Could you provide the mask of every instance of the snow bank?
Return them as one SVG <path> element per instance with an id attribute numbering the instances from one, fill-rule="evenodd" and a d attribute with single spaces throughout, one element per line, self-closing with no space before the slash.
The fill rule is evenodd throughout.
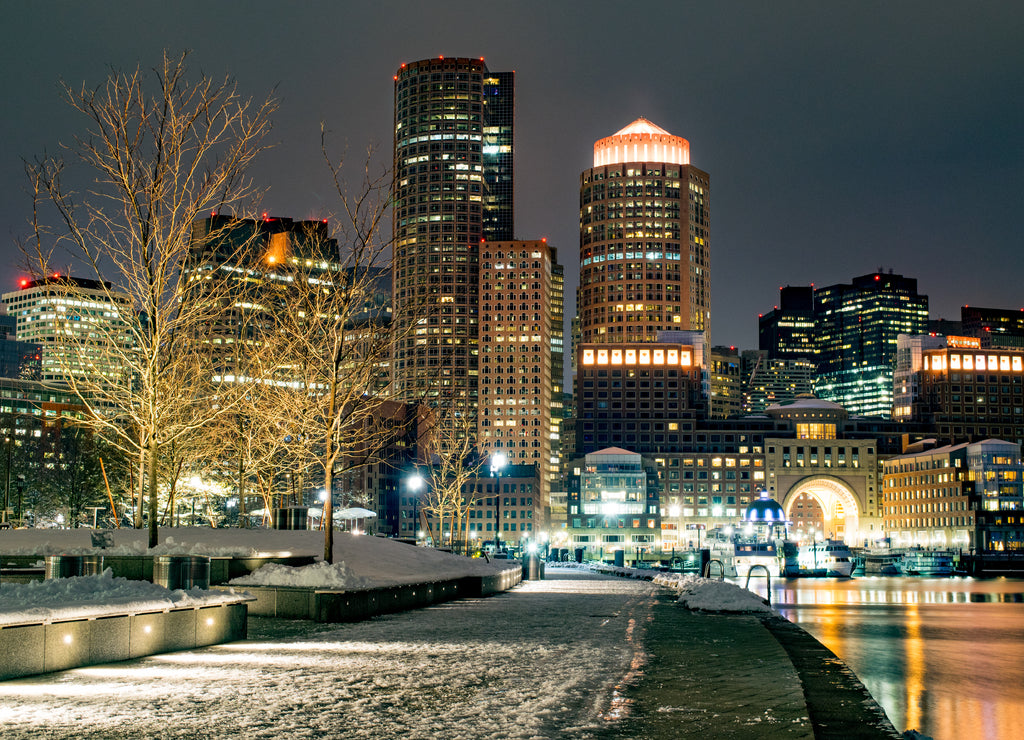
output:
<path id="1" fill-rule="evenodd" d="M 737 585 L 724 581 L 704 578 L 691 574 L 661 573 L 654 578 L 654 583 L 680 591 L 678 602 L 689 609 L 710 612 L 724 612 L 737 613 L 758 612 L 775 613 L 766 601 L 760 596 Z"/>
<path id="2" fill-rule="evenodd" d="M 189 528 L 161 528 L 159 532 L 160 545 L 152 550 L 147 549 L 148 535 L 147 530 L 117 529 L 112 531 L 114 547 L 105 549 L 91 548 L 91 529 L 52 529 L 0 530 L 0 564 L 5 555 L 31 555 L 42 557 L 55 554 L 154 555 L 186 555 L 252 557 L 312 556 L 321 559 L 323 554 L 324 533 L 317 531 L 193 527 Z M 366 579 L 364 585 L 373 587 L 430 582 L 477 575 L 493 575 L 520 566 L 518 561 L 501 560 L 489 562 L 411 545 L 380 537 L 335 532 L 333 562 L 346 564 L 350 577 Z"/>
<path id="3" fill-rule="evenodd" d="M 18 624 L 109 616 L 115 614 L 160 611 L 179 608 L 207 606 L 237 601 L 244 594 L 234 591 L 172 590 L 147 582 L 113 577 L 109 568 L 100 575 L 55 579 L 18 584 L 0 584 L 0 625 Z"/>
<path id="4" fill-rule="evenodd" d="M 308 566 L 294 567 L 272 563 L 263 566 L 251 574 L 231 580 L 230 585 L 295 587 L 308 587 L 324 589 L 339 589 L 366 588 L 372 585 L 366 578 L 354 575 L 344 562 L 339 562 L 332 565 L 325 562 L 319 562 Z"/>

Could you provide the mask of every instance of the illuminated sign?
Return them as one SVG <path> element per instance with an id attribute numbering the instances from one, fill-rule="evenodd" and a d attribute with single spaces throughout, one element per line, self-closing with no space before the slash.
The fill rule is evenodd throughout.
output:
<path id="1" fill-rule="evenodd" d="M 946 336 L 948 347 L 955 348 L 980 349 L 980 339 L 973 337 L 951 336 Z"/>

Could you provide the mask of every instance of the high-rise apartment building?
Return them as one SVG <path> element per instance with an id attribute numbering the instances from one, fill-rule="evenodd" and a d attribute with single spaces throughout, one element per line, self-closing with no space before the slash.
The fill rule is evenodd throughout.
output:
<path id="1" fill-rule="evenodd" d="M 423 400 L 435 406 L 453 405 L 462 413 L 474 413 L 478 395 L 479 311 L 479 251 L 481 242 L 513 240 L 514 73 L 491 73 L 482 59 L 440 57 L 401 65 L 394 79 L 394 298 L 397 316 L 415 316 L 416 327 L 395 346 L 394 370 L 397 390 L 406 400 Z"/>
<path id="2" fill-rule="evenodd" d="M 118 352 L 131 346 L 131 322 L 135 321 L 130 296 L 115 289 L 110 283 L 78 278 L 54 275 L 43 279 L 21 281 L 19 290 L 3 294 L 2 299 L 9 315 L 17 319 L 17 340 L 41 346 L 41 379 L 43 383 L 64 383 L 68 376 L 119 377 L 124 364 Z"/>
<path id="3" fill-rule="evenodd" d="M 772 359 L 767 350 L 747 350 L 742 353 L 743 401 L 743 409 L 745 413 L 761 414 L 771 405 L 794 401 L 799 396 L 812 394 L 816 375 L 816 366 L 812 361 L 805 359 Z"/>
<path id="4" fill-rule="evenodd" d="M 839 284 L 815 290 L 815 327 L 818 348 L 816 394 L 821 398 L 842 404 L 852 414 L 890 418 L 893 405 L 893 373 L 899 334 L 922 334 L 926 332 L 928 317 L 928 297 L 917 293 L 917 279 L 880 271 L 855 278 L 848 284 Z"/>
<path id="5" fill-rule="evenodd" d="M 656 341 L 658 331 L 676 329 L 708 331 L 710 311 L 710 259 L 709 242 L 710 195 L 709 174 L 691 165 L 689 142 L 641 118 L 611 136 L 594 143 L 594 166 L 582 173 L 580 187 L 580 282 L 577 301 L 582 343 L 631 343 Z"/>

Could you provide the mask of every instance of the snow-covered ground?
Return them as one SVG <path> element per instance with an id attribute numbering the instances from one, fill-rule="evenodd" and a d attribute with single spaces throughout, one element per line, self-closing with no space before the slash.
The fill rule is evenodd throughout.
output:
<path id="1" fill-rule="evenodd" d="M 4 563 L 4 555 L 33 555 L 43 559 L 46 555 L 65 554 L 246 556 L 309 555 L 319 558 L 323 555 L 323 533 L 316 531 L 292 531 L 230 528 L 216 529 L 198 528 L 161 528 L 158 548 L 147 550 L 148 533 L 144 530 L 122 529 L 113 530 L 114 547 L 105 549 L 92 548 L 90 529 L 65 530 L 47 529 L 0 530 L 0 564 Z M 454 555 L 430 548 L 416 547 L 384 538 L 336 532 L 333 552 L 335 564 L 345 563 L 345 572 L 357 583 L 379 586 L 424 582 L 470 575 L 487 575 L 509 568 L 509 561 L 487 561 Z"/>
<path id="2" fill-rule="evenodd" d="M 96 618 L 118 614 L 157 611 L 189 607 L 208 606 L 238 601 L 240 590 L 212 591 L 199 589 L 183 590 L 170 590 L 152 583 L 113 577 L 108 569 L 100 575 L 38 581 L 22 584 L 0 584 L 0 626 L 74 619 Z"/>
<path id="3" fill-rule="evenodd" d="M 513 591 L 488 598 L 458 601 L 354 624 L 334 625 L 251 618 L 248 641 L 5 682 L 0 687 L 0 738 L 171 738 L 218 737 L 271 738 L 525 738 L 586 737 L 607 724 L 615 685 L 638 670 L 645 659 L 639 634 L 649 618 L 657 586 L 633 579 L 597 577 L 584 571 L 548 567 L 546 580 L 527 582 Z"/>

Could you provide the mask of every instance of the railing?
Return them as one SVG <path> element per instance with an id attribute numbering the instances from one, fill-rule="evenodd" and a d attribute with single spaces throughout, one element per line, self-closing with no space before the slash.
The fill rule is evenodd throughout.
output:
<path id="1" fill-rule="evenodd" d="M 725 576 L 725 571 L 724 564 L 721 560 L 715 559 L 710 559 L 705 565 L 703 575 L 706 578 L 710 578 L 711 565 L 716 562 L 720 569 L 720 573 L 718 575 L 719 580 L 723 580 Z"/>
<path id="2" fill-rule="evenodd" d="M 755 564 L 750 566 L 746 578 L 745 587 L 748 591 L 750 579 L 756 569 L 760 569 L 764 571 L 767 584 L 767 600 L 770 606 L 771 594 L 771 589 L 770 572 L 766 566 L 762 564 Z"/>

